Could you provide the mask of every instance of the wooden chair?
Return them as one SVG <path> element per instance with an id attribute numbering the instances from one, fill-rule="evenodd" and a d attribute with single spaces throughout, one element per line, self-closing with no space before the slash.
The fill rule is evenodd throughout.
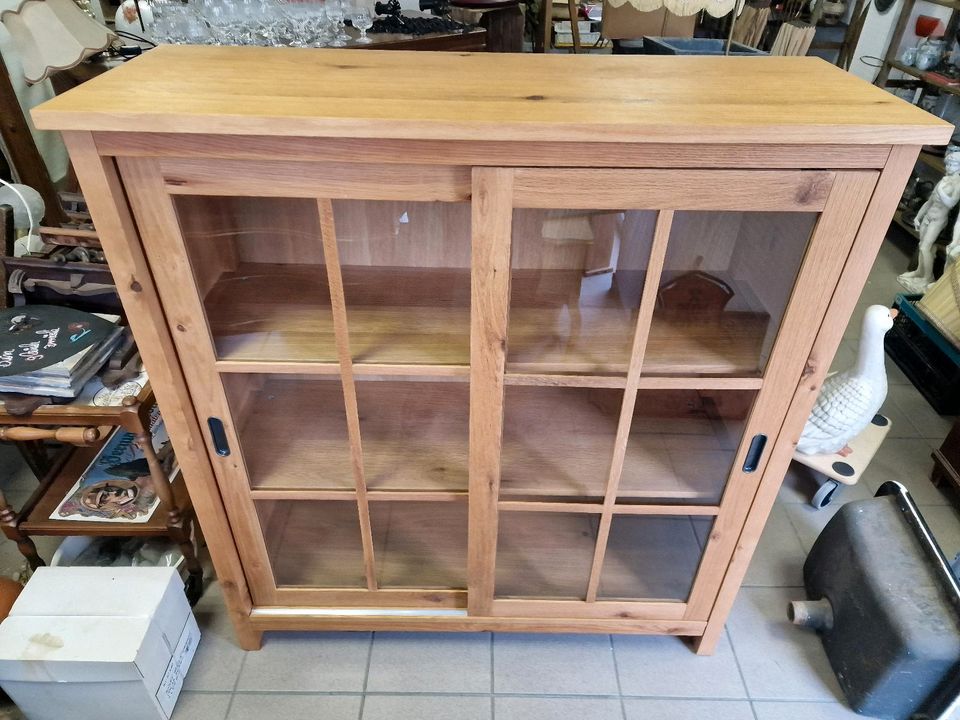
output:
<path id="1" fill-rule="evenodd" d="M 555 3 L 551 0 L 541 0 L 539 27 L 540 31 L 539 36 L 535 38 L 535 52 L 548 52 L 551 46 L 552 30 L 552 21 L 570 19 L 573 42 L 573 51 L 576 55 L 582 51 L 580 40 L 578 20 L 579 16 L 577 0 L 567 0 L 565 8 Z"/>
<path id="2" fill-rule="evenodd" d="M 45 565 L 31 536 L 169 537 L 180 547 L 188 573 L 186 592 L 191 602 L 196 602 L 203 590 L 203 570 L 196 553 L 194 534 L 199 547 L 199 529 L 196 524 L 192 505 L 180 472 L 170 483 L 153 448 L 149 427 L 149 415 L 156 401 L 148 383 L 138 395 L 124 398 L 121 405 L 105 407 L 70 404 L 40 406 L 25 416 L 11 413 L 5 404 L 0 404 L 0 439 L 28 445 L 35 456 L 31 466 L 42 471 L 38 487 L 19 510 L 14 509 L 0 490 L 0 529 L 7 538 L 14 541 L 32 569 Z M 95 456 L 114 427 L 121 427 L 134 435 L 144 454 L 160 504 L 146 523 L 128 523 L 50 519 L 51 515 Z M 42 444 L 46 441 L 54 441 L 71 445 L 47 461 Z"/>

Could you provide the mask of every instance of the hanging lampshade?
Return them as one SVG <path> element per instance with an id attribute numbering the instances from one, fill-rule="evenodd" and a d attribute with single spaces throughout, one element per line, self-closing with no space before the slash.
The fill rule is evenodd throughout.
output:
<path id="1" fill-rule="evenodd" d="M 104 50 L 116 40 L 116 35 L 82 11 L 72 0 L 24 0 L 16 9 L 3 12 L 0 16 L 0 21 L 10 33 L 20 57 L 27 82 L 33 84 L 41 81 L 58 71 L 74 67 L 92 55 Z"/>
<path id="2" fill-rule="evenodd" d="M 664 7 L 672 13 L 679 16 L 687 16 L 703 11 L 714 17 L 722 17 L 734 10 L 738 16 L 744 5 L 744 0 L 607 0 L 612 7 L 620 7 L 626 4 L 633 6 L 637 10 L 645 12 L 657 10 Z"/>

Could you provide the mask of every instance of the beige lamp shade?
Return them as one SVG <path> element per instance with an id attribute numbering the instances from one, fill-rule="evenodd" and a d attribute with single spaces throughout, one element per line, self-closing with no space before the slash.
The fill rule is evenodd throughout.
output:
<path id="1" fill-rule="evenodd" d="M 27 82 L 33 84 L 41 81 L 60 70 L 68 69 L 77 65 L 88 57 L 109 47 L 116 38 L 115 34 L 83 12 L 72 0 L 24 0 L 17 8 L 0 14 L 0 20 L 9 32 L 19 54 Z"/>
<path id="2" fill-rule="evenodd" d="M 653 11 L 664 7 L 676 16 L 688 16 L 703 11 L 714 17 L 723 17 L 732 11 L 739 14 L 744 5 L 744 0 L 607 0 L 612 7 L 619 7 L 628 4 L 640 11 L 645 12 Z"/>

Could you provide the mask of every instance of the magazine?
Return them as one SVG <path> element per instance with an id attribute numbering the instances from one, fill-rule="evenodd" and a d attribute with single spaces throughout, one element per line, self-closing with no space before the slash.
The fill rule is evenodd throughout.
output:
<path id="1" fill-rule="evenodd" d="M 133 434 L 121 428 L 117 428 L 50 517 L 53 520 L 64 520 L 104 522 L 143 523 L 148 521 L 159 504 L 159 499 L 155 491 L 147 462 Z M 153 447 L 169 479 L 173 479 L 177 471 L 176 462 L 158 409 L 155 405 L 150 414 L 150 427 Z"/>

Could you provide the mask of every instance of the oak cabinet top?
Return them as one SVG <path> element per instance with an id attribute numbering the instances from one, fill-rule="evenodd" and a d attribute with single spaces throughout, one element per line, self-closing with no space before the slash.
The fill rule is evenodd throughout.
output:
<path id="1" fill-rule="evenodd" d="M 946 144 L 953 126 L 815 57 L 596 56 L 337 50 L 237 47 L 161 46 L 34 109 L 34 121 L 40 129 L 280 136 L 463 140 L 776 144 Z"/>

